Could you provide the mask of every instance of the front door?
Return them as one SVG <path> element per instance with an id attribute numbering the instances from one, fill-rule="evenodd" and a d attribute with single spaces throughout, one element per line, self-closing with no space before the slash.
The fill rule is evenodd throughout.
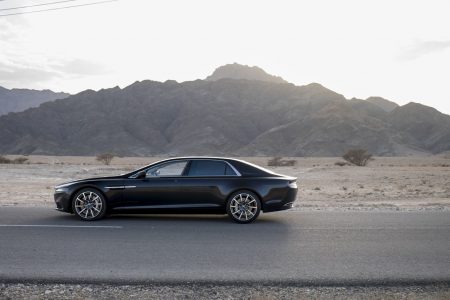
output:
<path id="1" fill-rule="evenodd" d="M 133 178 L 125 179 L 124 184 L 125 184 L 124 197 L 125 202 L 132 208 L 170 208 L 183 201 L 183 194 L 178 183 L 178 181 L 182 176 L 187 166 L 188 160 L 181 160 L 161 164 L 150 168 L 146 172 L 146 177 L 142 179 Z"/>

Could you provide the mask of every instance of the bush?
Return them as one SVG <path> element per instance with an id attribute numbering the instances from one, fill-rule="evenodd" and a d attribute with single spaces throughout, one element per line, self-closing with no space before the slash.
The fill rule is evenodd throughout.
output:
<path id="1" fill-rule="evenodd" d="M 12 160 L 12 163 L 17 164 L 23 164 L 28 161 L 28 158 L 22 157 L 17 157 L 19 158 L 14 158 L 16 159 Z"/>
<path id="2" fill-rule="evenodd" d="M 19 157 L 14 159 L 9 159 L 3 156 L 0 156 L 0 164 L 22 164 L 29 160 L 28 159 L 28 158 L 23 157 Z"/>
<path id="3" fill-rule="evenodd" d="M 335 165 L 339 166 L 343 167 L 341 166 L 346 166 L 351 165 L 350 163 L 343 161 L 339 161 L 335 162 Z"/>
<path id="4" fill-rule="evenodd" d="M 358 166 L 366 166 L 368 162 L 372 158 L 372 154 L 368 153 L 367 150 L 361 149 L 350 149 L 343 155 L 343 159 L 350 163 L 355 165 Z"/>
<path id="5" fill-rule="evenodd" d="M 96 157 L 96 160 L 101 162 L 106 165 L 109 165 L 114 157 L 116 157 L 113 154 L 109 153 L 103 153 L 105 154 L 101 154 Z"/>
<path id="6" fill-rule="evenodd" d="M 274 157 L 268 160 L 268 166 L 293 166 L 296 164 L 296 160 L 292 159 L 293 160 L 284 159 L 281 157 Z"/>

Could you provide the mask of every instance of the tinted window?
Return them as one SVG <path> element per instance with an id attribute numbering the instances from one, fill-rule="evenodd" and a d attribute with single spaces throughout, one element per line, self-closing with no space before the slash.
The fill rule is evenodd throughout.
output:
<path id="1" fill-rule="evenodd" d="M 237 175 L 235 171 L 227 164 L 226 167 L 226 175 Z"/>
<path id="2" fill-rule="evenodd" d="M 274 175 L 275 173 L 269 170 L 253 164 L 247 162 L 243 162 L 238 160 L 233 160 L 232 163 L 235 168 L 244 176 L 261 176 Z"/>
<path id="3" fill-rule="evenodd" d="M 231 175 L 236 175 L 232 169 L 226 163 L 221 161 L 207 160 L 192 160 L 189 170 L 189 176 L 210 176 Z"/>
<path id="4" fill-rule="evenodd" d="M 187 163 L 186 161 L 176 161 L 178 162 L 174 162 L 161 165 L 153 167 L 149 169 L 148 170 L 146 176 L 148 177 L 169 176 L 180 176 L 182 175 Z"/>

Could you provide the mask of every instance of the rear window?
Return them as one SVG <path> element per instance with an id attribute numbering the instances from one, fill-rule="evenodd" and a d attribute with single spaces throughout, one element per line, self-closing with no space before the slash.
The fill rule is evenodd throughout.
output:
<path id="1" fill-rule="evenodd" d="M 190 166 L 188 176 L 216 176 L 233 175 L 237 175 L 229 166 L 229 165 L 222 161 L 208 160 L 192 160 Z"/>
<path id="2" fill-rule="evenodd" d="M 275 173 L 270 170 L 264 168 L 250 163 L 249 162 L 245 162 L 238 160 L 233 160 L 232 163 L 235 168 L 244 176 L 261 176 L 276 175 Z"/>

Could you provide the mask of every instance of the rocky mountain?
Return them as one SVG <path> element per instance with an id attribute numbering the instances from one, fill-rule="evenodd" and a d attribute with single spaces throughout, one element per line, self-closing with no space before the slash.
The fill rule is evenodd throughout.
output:
<path id="1" fill-rule="evenodd" d="M 137 82 L 122 89 L 118 87 L 97 91 L 88 90 L 63 100 L 44 103 L 40 107 L 0 117 L 0 153 L 9 154 L 95 155 L 100 153 L 111 152 L 120 155 L 222 155 L 245 156 L 256 155 L 281 156 L 340 156 L 349 148 L 364 148 L 377 155 L 396 155 L 436 153 L 450 150 L 450 117 L 423 105 L 412 103 L 387 111 L 370 101 L 355 99 L 347 100 L 343 96 L 316 83 L 303 86 L 257 80 L 223 78 L 216 80 L 201 80 L 179 83 L 172 81 L 161 82 L 149 81 Z"/>
<path id="2" fill-rule="evenodd" d="M 388 112 L 390 112 L 399 106 L 397 103 L 390 101 L 380 97 L 370 97 L 365 100 L 376 105 L 382 109 Z"/>
<path id="3" fill-rule="evenodd" d="M 65 98 L 69 96 L 69 94 L 59 92 L 59 93 L 48 90 L 44 90 L 16 89 L 7 89 L 0 86 L 0 115 L 6 114 L 10 112 L 18 112 L 23 111 L 31 107 L 36 107 L 43 103 L 48 101 L 52 101 L 56 99 L 61 99 Z"/>
<path id="4" fill-rule="evenodd" d="M 221 79 L 227 78 L 232 79 L 238 79 L 255 80 L 271 82 L 276 83 L 288 83 L 284 79 L 278 76 L 271 75 L 267 73 L 262 69 L 256 66 L 251 67 L 249 66 L 235 63 L 225 65 L 218 68 L 209 76 L 204 80 L 211 81 L 215 81 Z"/>

